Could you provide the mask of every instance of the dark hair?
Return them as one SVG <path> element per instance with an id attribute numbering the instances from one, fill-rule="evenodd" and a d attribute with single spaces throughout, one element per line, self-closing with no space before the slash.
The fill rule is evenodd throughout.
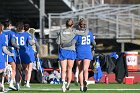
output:
<path id="1" fill-rule="evenodd" d="M 3 28 L 4 25 L 0 23 L 0 32 L 2 32 Z"/>
<path id="2" fill-rule="evenodd" d="M 17 26 L 17 30 L 20 31 L 24 29 L 24 25 L 23 22 L 18 22 L 16 28 Z"/>
<path id="3" fill-rule="evenodd" d="M 9 27 L 10 24 L 12 24 L 10 20 L 8 19 L 6 19 L 6 21 L 5 19 L 3 23 L 5 28 Z"/>
<path id="4" fill-rule="evenodd" d="M 86 19 L 83 18 L 79 19 L 79 25 L 83 24 L 84 23 L 85 25 L 85 20 Z"/>
<path id="5" fill-rule="evenodd" d="M 66 27 L 71 27 L 74 23 L 72 19 L 68 19 L 66 22 Z M 70 21 L 72 21 L 72 24 L 69 24 Z"/>
<path id="6" fill-rule="evenodd" d="M 24 24 L 24 30 L 27 31 L 29 30 L 30 26 L 29 24 Z"/>

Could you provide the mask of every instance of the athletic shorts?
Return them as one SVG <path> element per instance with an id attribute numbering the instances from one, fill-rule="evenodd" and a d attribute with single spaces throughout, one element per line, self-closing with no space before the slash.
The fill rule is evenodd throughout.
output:
<path id="1" fill-rule="evenodd" d="M 4 69 L 5 67 L 5 61 L 6 63 L 5 59 L 5 55 L 3 53 L 0 60 L 0 69 Z"/>
<path id="2" fill-rule="evenodd" d="M 14 56 L 12 57 L 10 56 L 5 54 L 5 58 L 7 62 L 7 59 L 8 59 L 9 64 L 11 62 L 15 62 L 16 60 L 16 53 L 14 48 L 13 47 L 9 47 L 11 48 L 8 48 L 10 52 L 14 54 Z M 7 58 L 7 57 L 8 57 L 8 58 Z"/>
<path id="3" fill-rule="evenodd" d="M 34 62 L 35 60 L 35 54 L 33 50 L 31 50 L 30 53 L 30 58 L 31 62 Z"/>
<path id="4" fill-rule="evenodd" d="M 82 60 L 86 59 L 93 60 L 93 57 L 92 52 L 76 52 L 76 59 L 78 60 Z"/>
<path id="5" fill-rule="evenodd" d="M 20 55 L 17 55 L 16 59 L 16 61 L 17 59 L 16 64 L 21 64 L 19 63 L 23 64 L 27 64 L 32 63 L 30 56 L 30 53 L 29 53 L 23 52 L 25 53 L 20 53 Z"/>
<path id="6" fill-rule="evenodd" d="M 59 52 L 59 60 L 75 60 L 76 58 L 76 52 L 72 50 L 70 50 L 60 49 Z"/>

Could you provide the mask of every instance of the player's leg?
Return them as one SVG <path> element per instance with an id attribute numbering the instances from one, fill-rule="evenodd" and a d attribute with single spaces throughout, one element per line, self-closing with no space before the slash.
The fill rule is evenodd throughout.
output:
<path id="1" fill-rule="evenodd" d="M 79 71 L 77 63 L 77 60 L 76 62 L 76 69 L 74 77 L 74 81 L 77 86 L 78 86 L 78 79 Z"/>
<path id="2" fill-rule="evenodd" d="M 20 73 L 18 68 L 19 66 L 17 63 L 16 70 L 16 74 L 15 78 L 16 82 L 16 89 L 19 90 L 20 88 L 20 84 L 19 86 L 20 80 Z"/>
<path id="3" fill-rule="evenodd" d="M 83 85 L 84 87 L 83 80 L 83 64 L 82 60 L 77 60 L 77 64 L 79 71 L 79 75 L 80 87 L 80 91 L 83 91 Z"/>
<path id="4" fill-rule="evenodd" d="M 12 69 L 11 79 L 9 84 L 9 88 L 17 90 L 15 89 L 17 88 L 15 88 L 13 83 L 15 79 L 16 71 L 16 66 L 15 62 L 10 62 L 9 64 L 11 65 Z"/>
<path id="5" fill-rule="evenodd" d="M 5 78 L 4 73 L 4 69 L 0 69 L 0 91 L 2 91 L 3 93 L 4 89 L 4 76 Z"/>
<path id="6" fill-rule="evenodd" d="M 88 59 L 84 59 L 83 66 L 84 79 L 84 91 L 87 91 L 87 87 L 88 75 L 88 69 L 90 64 L 90 60 Z"/>
<path id="7" fill-rule="evenodd" d="M 61 66 L 61 72 L 62 84 L 62 89 L 64 93 L 66 90 L 65 84 L 66 72 L 67 64 L 67 60 L 62 60 L 61 62 L 60 60 Z"/>
<path id="8" fill-rule="evenodd" d="M 67 88 L 66 86 L 67 90 L 69 90 L 69 86 L 71 82 L 72 78 L 72 69 L 74 64 L 74 60 L 68 60 L 67 65 L 67 79 L 68 77 L 67 84 Z"/>
<path id="9" fill-rule="evenodd" d="M 26 66 L 26 87 L 30 88 L 30 83 L 29 85 L 30 82 L 32 70 L 32 67 L 33 63 L 32 62 L 28 64 L 26 64 L 25 68 Z"/>

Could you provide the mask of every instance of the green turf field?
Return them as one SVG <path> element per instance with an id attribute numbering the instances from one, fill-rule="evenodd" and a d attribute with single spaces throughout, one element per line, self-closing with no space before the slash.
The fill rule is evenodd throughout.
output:
<path id="1" fill-rule="evenodd" d="M 91 84 L 93 85 L 88 85 L 88 91 L 85 93 L 140 93 L 140 84 L 127 85 L 125 84 Z M 22 88 L 18 91 L 7 91 L 7 93 L 62 93 L 61 89 L 61 85 L 47 84 L 31 84 L 31 88 L 20 87 Z M 73 85 L 75 84 L 71 84 L 71 86 L 70 90 L 65 92 L 66 93 L 82 93 L 79 90 L 79 86 Z M 9 90 L 7 88 L 7 86 L 5 90 Z"/>

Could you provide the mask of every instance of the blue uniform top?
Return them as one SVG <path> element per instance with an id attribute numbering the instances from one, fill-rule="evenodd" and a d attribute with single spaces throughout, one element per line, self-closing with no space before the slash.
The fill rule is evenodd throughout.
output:
<path id="1" fill-rule="evenodd" d="M 83 36 L 79 35 L 75 36 L 75 38 L 73 38 L 77 41 L 76 44 L 76 51 L 79 52 L 90 52 L 91 51 L 91 47 L 90 46 L 92 41 L 93 43 L 94 38 L 93 37 L 92 31 L 91 33 L 90 30 L 87 36 Z"/>
<path id="2" fill-rule="evenodd" d="M 29 40 L 31 40 L 31 38 L 30 34 L 29 34 L 26 32 L 18 32 L 20 33 L 16 33 L 16 38 L 17 44 L 20 48 L 20 53 L 23 54 L 23 53 L 28 52 L 29 44 Z"/>
<path id="3" fill-rule="evenodd" d="M 76 59 L 78 60 L 82 60 L 87 59 L 92 60 L 93 59 L 92 50 L 91 52 L 91 47 L 90 46 L 94 39 L 93 36 L 92 32 L 89 32 L 87 36 L 83 36 L 79 35 L 75 36 L 75 38 L 74 38 L 76 41 Z"/>
<path id="4" fill-rule="evenodd" d="M 5 62 L 4 53 L 2 51 L 2 47 L 5 46 L 6 46 L 6 42 L 4 41 L 6 41 L 5 36 L 5 34 L 0 34 L 0 62 Z"/>
<path id="5" fill-rule="evenodd" d="M 8 29 L 6 30 L 4 30 L 3 33 L 4 33 L 6 38 L 6 42 L 7 46 L 13 47 L 12 46 L 11 39 L 14 38 L 15 38 L 15 33 L 12 31 Z"/>

